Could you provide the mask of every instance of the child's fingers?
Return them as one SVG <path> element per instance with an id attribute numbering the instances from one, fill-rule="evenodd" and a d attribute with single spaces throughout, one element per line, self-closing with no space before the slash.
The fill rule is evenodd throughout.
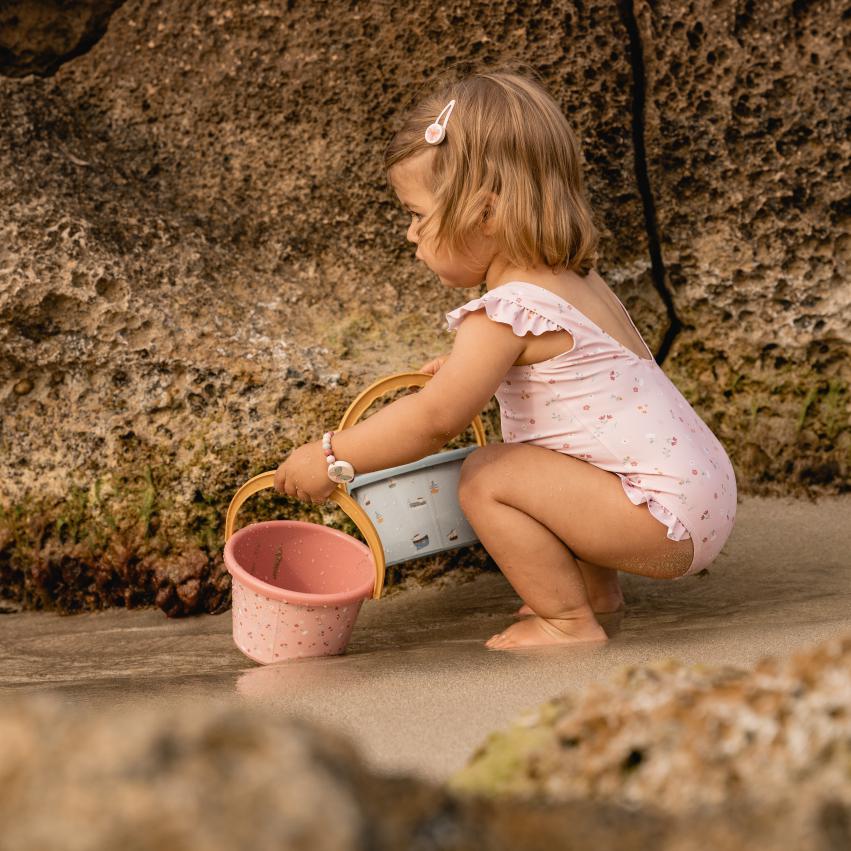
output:
<path id="1" fill-rule="evenodd" d="M 274 477 L 273 484 L 274 488 L 279 492 L 291 498 L 297 498 L 296 485 L 291 476 L 288 481 L 285 471 L 283 463 L 277 469 Z"/>
<path id="2" fill-rule="evenodd" d="M 281 493 L 285 493 L 285 483 L 286 477 L 284 469 L 284 465 L 282 462 L 276 470 L 273 481 L 273 486 L 275 490 Z"/>

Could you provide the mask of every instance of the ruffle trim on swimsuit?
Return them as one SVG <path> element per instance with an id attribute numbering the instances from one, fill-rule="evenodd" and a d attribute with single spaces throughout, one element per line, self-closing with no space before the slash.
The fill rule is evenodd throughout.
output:
<path id="1" fill-rule="evenodd" d="M 563 330 L 561 326 L 546 317 L 503 296 L 486 294 L 446 314 L 447 330 L 455 330 L 467 313 L 474 312 L 484 307 L 489 318 L 511 326 L 514 333 L 521 337 L 530 332 L 536 336 L 549 331 Z"/>
<path id="2" fill-rule="evenodd" d="M 674 541 L 682 540 L 690 537 L 689 531 L 680 520 L 651 494 L 635 485 L 622 474 L 618 474 L 625 492 L 627 496 L 634 505 L 640 505 L 646 502 L 652 516 L 668 528 L 667 538 Z"/>

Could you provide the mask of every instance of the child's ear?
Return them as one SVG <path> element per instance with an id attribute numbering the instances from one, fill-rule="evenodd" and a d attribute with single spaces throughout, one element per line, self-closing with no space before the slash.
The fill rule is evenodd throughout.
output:
<path id="1" fill-rule="evenodd" d="M 494 212 L 496 204 L 498 201 L 498 196 L 493 193 L 488 193 L 486 205 L 481 216 L 481 226 L 484 233 L 489 236 L 492 235 L 494 226 Z"/>

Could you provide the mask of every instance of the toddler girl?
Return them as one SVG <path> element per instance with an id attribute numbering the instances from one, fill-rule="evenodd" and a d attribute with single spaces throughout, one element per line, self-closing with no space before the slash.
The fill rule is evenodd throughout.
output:
<path id="1" fill-rule="evenodd" d="M 385 170 L 395 193 L 411 218 L 406 238 L 416 246 L 416 255 L 449 289 L 486 286 L 486 292 L 447 314 L 448 329 L 456 331 L 452 352 L 420 367 L 434 376 L 422 390 L 393 402 L 352 428 L 298 448 L 277 470 L 275 488 L 293 497 L 319 502 L 352 476 L 414 461 L 437 451 L 466 428 L 494 394 L 499 402 L 503 441 L 473 450 L 462 466 L 458 498 L 479 539 L 525 603 L 517 613 L 525 616 L 487 642 L 489 649 L 607 639 L 595 615 L 623 607 L 617 570 L 660 579 L 674 579 L 700 571 L 715 559 L 733 528 L 737 499 L 734 471 L 723 447 L 656 362 L 621 302 L 594 269 L 598 236 L 585 195 L 577 140 L 558 106 L 536 81 L 519 73 L 479 73 L 434 91 L 415 107 L 385 153 Z"/>

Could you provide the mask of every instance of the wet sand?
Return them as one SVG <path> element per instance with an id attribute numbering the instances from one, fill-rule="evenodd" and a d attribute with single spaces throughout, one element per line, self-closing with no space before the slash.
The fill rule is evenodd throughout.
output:
<path id="1" fill-rule="evenodd" d="M 851 494 L 813 502 L 748 497 L 740 504 L 735 532 L 708 574 L 669 583 L 622 575 L 628 610 L 620 622 L 606 622 L 613 635 L 607 644 L 505 651 L 487 651 L 483 641 L 512 622 L 511 612 L 521 603 L 500 574 L 483 574 L 464 584 L 414 590 L 364 604 L 346 655 L 262 667 L 242 656 L 231 640 L 231 612 L 169 621 L 160 610 L 111 610 L 74 616 L 30 612 L 0 616 L 0 697 L 54 689 L 70 700 L 90 704 L 167 703 L 179 697 L 207 698 L 229 696 L 311 718 L 352 735 L 367 761 L 377 770 L 400 771 L 439 781 L 461 767 L 490 731 L 509 725 L 519 713 L 555 695 L 605 677 L 622 666 L 669 658 L 700 664 L 748 666 L 766 654 L 784 655 L 851 629 Z"/>

